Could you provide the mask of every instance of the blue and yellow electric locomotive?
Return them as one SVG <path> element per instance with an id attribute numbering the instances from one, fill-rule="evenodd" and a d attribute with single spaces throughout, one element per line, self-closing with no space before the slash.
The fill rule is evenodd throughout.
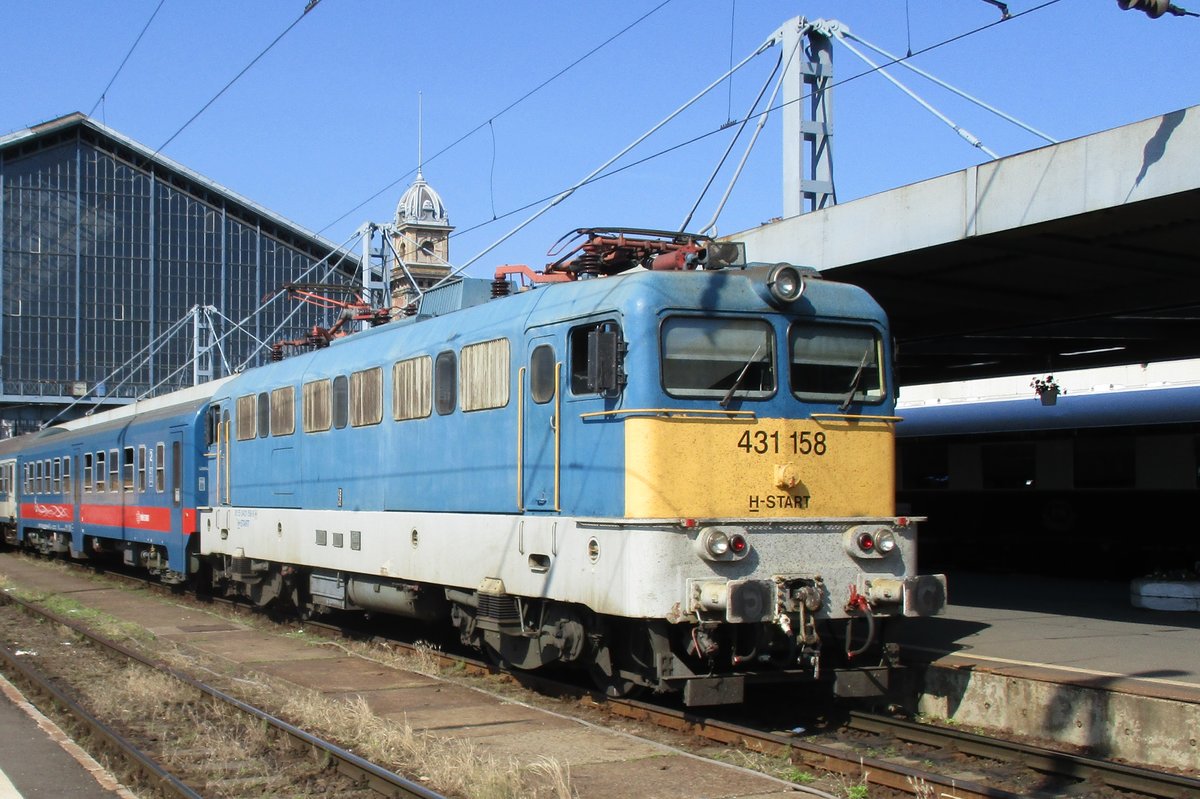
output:
<path id="1" fill-rule="evenodd" d="M 884 618 L 938 613 L 946 599 L 944 578 L 916 574 L 915 523 L 895 514 L 892 348 L 885 315 L 864 291 L 789 265 L 739 266 L 736 247 L 683 235 L 589 229 L 578 248 L 514 293 L 506 280 L 457 280 L 426 294 L 418 314 L 191 391 L 188 401 L 166 401 L 149 416 L 101 417 L 0 449 L 0 479 L 8 458 L 21 476 L 59 438 L 74 479 L 74 524 L 48 529 L 23 496 L 9 537 L 64 547 L 76 557 L 113 546 L 172 579 L 204 566 L 218 589 L 264 604 L 286 603 L 315 612 L 343 609 L 390 613 L 454 625 L 462 639 L 516 669 L 563 663 L 584 666 L 608 692 L 679 691 L 690 705 L 737 702 L 749 681 L 787 677 L 832 679 L 864 668 L 887 669 L 892 652 L 881 647 Z M 79 476 L 93 462 L 81 485 L 104 486 L 151 515 L 169 511 L 171 531 L 161 540 L 132 528 L 83 524 Z M 156 448 L 179 441 L 178 477 L 159 505 L 141 499 L 143 437 L 149 474 L 177 468 Z M 844 680 L 843 691 L 884 681 Z"/>
<path id="2" fill-rule="evenodd" d="M 720 269 L 706 241 L 589 230 L 575 260 L 556 263 L 543 277 L 570 278 L 488 301 L 475 280 L 444 287 L 458 302 L 427 296 L 424 316 L 367 331 L 226 382 L 213 396 L 215 492 L 211 510 L 201 512 L 201 554 L 215 559 L 217 580 L 262 602 L 283 598 L 321 608 L 359 608 L 453 621 L 463 638 L 517 669 L 562 662 L 584 664 L 609 691 L 680 689 L 689 703 L 738 702 L 748 675 L 782 671 L 814 675 L 838 666 L 866 645 L 879 617 L 936 613 L 944 601 L 944 580 L 915 574 L 915 525 L 894 513 L 894 427 L 890 340 L 883 311 L 862 291 L 786 265 Z M 850 643 L 847 619 L 863 619 Z"/>

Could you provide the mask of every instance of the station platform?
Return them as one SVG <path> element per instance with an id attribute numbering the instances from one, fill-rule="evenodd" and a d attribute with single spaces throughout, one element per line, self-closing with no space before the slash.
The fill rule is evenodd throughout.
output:
<path id="1" fill-rule="evenodd" d="M 124 788 L 98 763 L 66 736 L 64 732 L 30 705 L 15 686 L 0 676 L 0 732 L 5 743 L 0 749 L 0 799 L 25 799 L 71 797 L 75 799 L 134 799 L 134 795 Z"/>
<path id="2" fill-rule="evenodd" d="M 942 616 L 908 620 L 897 637 L 909 661 L 927 663 L 918 705 L 921 713 L 960 724 L 999 729 L 1075 746 L 1095 755 L 1200 774 L 1200 612 L 1149 610 L 1132 606 L 1128 582 L 1106 582 L 1018 575 L 948 574 L 949 604 Z"/>

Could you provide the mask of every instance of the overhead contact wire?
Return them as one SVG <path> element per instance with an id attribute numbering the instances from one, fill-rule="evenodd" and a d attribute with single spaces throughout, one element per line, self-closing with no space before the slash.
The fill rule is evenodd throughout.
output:
<path id="1" fill-rule="evenodd" d="M 162 144 L 157 149 L 154 154 L 155 156 L 165 148 L 200 116 L 252 67 L 270 51 L 281 40 L 305 18 L 312 9 L 316 7 L 320 0 L 310 0 L 300 15 L 295 20 L 228 82 L 203 106 Z"/>
<path id="2" fill-rule="evenodd" d="M 114 83 L 151 24 L 161 9 L 166 0 L 160 0 L 158 4 L 147 21 L 117 68 L 112 77 L 87 115 L 92 116 L 96 110 L 106 98 L 107 93 Z"/>

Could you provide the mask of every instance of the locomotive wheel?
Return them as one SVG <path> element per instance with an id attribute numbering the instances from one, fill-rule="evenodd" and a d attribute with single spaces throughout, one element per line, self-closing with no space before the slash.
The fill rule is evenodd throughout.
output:
<path id="1" fill-rule="evenodd" d="M 601 640 L 588 664 L 588 672 L 595 685 L 607 696 L 614 698 L 627 698 L 639 695 L 647 689 L 644 681 L 653 679 L 655 674 L 653 643 L 648 630 L 638 623 L 615 622 Z M 640 680 L 630 675 L 641 675 Z"/>

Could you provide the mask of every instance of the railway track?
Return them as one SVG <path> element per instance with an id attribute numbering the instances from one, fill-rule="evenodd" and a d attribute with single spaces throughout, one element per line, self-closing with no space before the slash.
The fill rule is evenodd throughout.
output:
<path id="1" fill-rule="evenodd" d="M 239 716 L 241 725 L 263 725 L 297 758 L 329 763 L 357 790 L 369 790 L 379 795 L 408 799 L 443 799 L 442 795 L 377 765 L 159 661 L 155 661 L 124 645 L 98 634 L 69 618 L 13 596 L 0 594 L 0 601 L 18 607 L 25 613 L 63 627 L 107 657 L 137 664 L 150 671 L 168 675 L 179 684 L 181 694 Z M 197 783 L 216 781 L 219 795 L 236 795 L 237 786 L 220 786 L 221 777 L 194 769 L 183 775 L 176 773 L 162 763 L 146 740 L 136 740 L 89 710 L 74 692 L 63 687 L 64 675 L 49 673 L 32 665 L 30 659 L 5 646 L 0 646 L 0 659 L 9 673 L 19 678 L 26 689 L 46 698 L 73 720 L 74 725 L 139 776 L 141 782 L 164 795 L 198 799 L 204 796 L 196 788 Z"/>
<path id="2" fill-rule="evenodd" d="M 684 710 L 641 701 L 607 699 L 578 686 L 523 672 L 518 680 L 521 685 L 552 696 L 591 697 L 590 704 L 596 711 L 696 739 L 791 762 L 797 768 L 829 773 L 888 789 L 891 794 L 946 799 L 1007 799 L 1011 797 L 1104 796 L 1200 797 L 1200 780 L 951 729 L 864 713 L 850 713 L 845 726 L 858 740 L 829 742 L 816 736 L 803 737 L 707 717 L 693 710 Z M 490 664 L 444 651 L 433 655 L 443 668 L 478 675 L 494 673 Z M 348 631 L 334 624 L 305 622 L 306 629 L 332 636 L 346 636 Z M 391 648 L 407 648 L 407 644 L 378 636 L 374 640 Z M 894 757 L 887 750 L 902 750 L 904 746 L 915 747 Z M 1000 771 L 980 763 L 1001 763 Z M 348 634 L 363 638 L 361 629 Z"/>

